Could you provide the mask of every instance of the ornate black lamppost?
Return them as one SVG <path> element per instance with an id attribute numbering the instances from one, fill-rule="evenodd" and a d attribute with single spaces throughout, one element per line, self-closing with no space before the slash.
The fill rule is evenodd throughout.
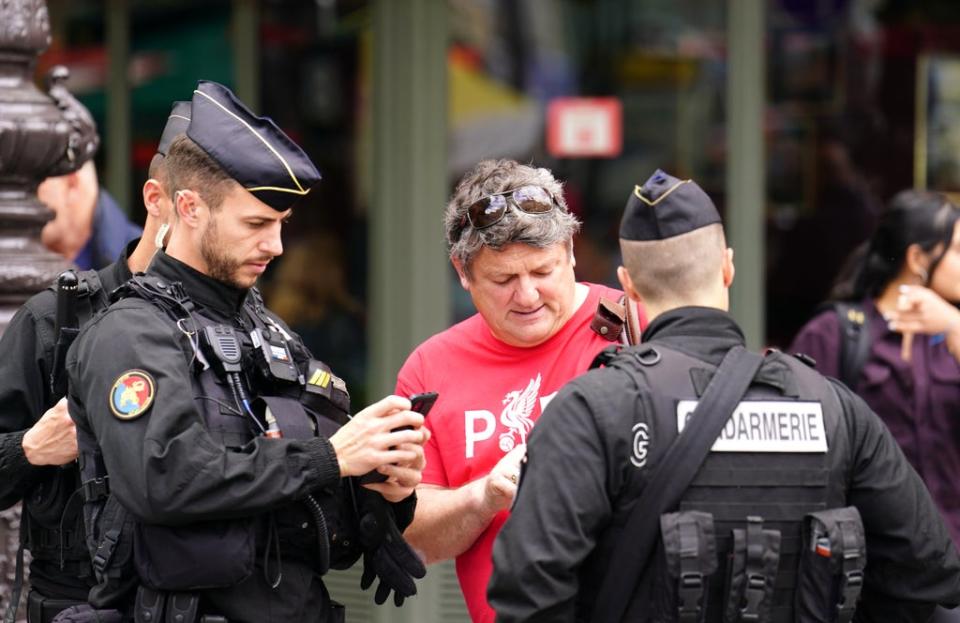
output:
<path id="1" fill-rule="evenodd" d="M 54 67 L 47 78 L 48 93 L 41 92 L 34 84 L 33 76 L 37 56 L 50 44 L 48 15 L 45 0 L 3 0 L 0 4 L 0 333 L 4 329 L 12 314 L 32 294 L 47 286 L 66 265 L 65 260 L 41 246 L 39 232 L 53 214 L 36 197 L 36 186 L 46 177 L 65 174 L 77 169 L 94 155 L 98 142 L 95 125 L 89 114 L 67 91 L 64 85 L 68 73 L 64 67 Z"/>
<path id="2" fill-rule="evenodd" d="M 40 242 L 40 231 L 53 213 L 37 199 L 36 190 L 40 181 L 49 176 L 66 174 L 77 169 L 94 155 L 98 141 L 95 125 L 89 114 L 65 89 L 67 70 L 61 67 L 54 68 L 47 79 L 47 94 L 34 85 L 34 73 L 37 56 L 50 44 L 49 20 L 45 0 L 0 0 L 0 334 L 4 330 L 15 311 L 29 296 L 50 284 L 68 264 L 63 258 L 45 249 Z M 17 507 L 0 514 L 0 604 L 5 604 L 18 540 L 19 511 Z"/>

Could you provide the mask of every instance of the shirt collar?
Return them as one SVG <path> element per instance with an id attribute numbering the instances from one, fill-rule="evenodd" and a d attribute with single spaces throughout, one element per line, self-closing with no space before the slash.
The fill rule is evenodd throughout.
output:
<path id="1" fill-rule="evenodd" d="M 196 303 L 225 315 L 231 315 L 240 311 L 250 289 L 241 289 L 224 283 L 200 272 L 180 261 L 168 255 L 162 250 L 157 250 L 146 274 L 165 278 L 173 282 L 180 282 L 187 296 Z"/>
<path id="2" fill-rule="evenodd" d="M 745 345 L 745 338 L 741 329 L 727 312 L 715 308 L 690 306 L 678 308 L 662 313 L 653 320 L 642 334 L 643 343 L 661 343 L 668 347 L 715 365 L 719 365 L 727 351 L 734 346 Z"/>

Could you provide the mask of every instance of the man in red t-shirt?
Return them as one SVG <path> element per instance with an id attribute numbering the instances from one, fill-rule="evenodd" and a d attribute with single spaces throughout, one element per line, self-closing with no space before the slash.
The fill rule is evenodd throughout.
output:
<path id="1" fill-rule="evenodd" d="M 580 223 L 568 212 L 560 184 L 548 170 L 501 160 L 482 162 L 462 179 L 445 211 L 445 224 L 451 260 L 479 313 L 422 343 L 410 356 L 399 373 L 396 393 L 404 395 L 431 390 L 440 394 L 426 422 L 433 435 L 425 446 L 426 462 L 415 517 L 404 537 L 431 562 L 457 557 L 457 574 L 473 622 L 492 622 L 495 616 L 486 599 L 494 538 L 505 520 L 515 494 L 527 436 L 546 404 L 568 380 L 586 371 L 596 354 L 611 342 L 590 328 L 600 297 L 617 300 L 622 293 L 604 286 L 575 282 L 572 238 Z"/>

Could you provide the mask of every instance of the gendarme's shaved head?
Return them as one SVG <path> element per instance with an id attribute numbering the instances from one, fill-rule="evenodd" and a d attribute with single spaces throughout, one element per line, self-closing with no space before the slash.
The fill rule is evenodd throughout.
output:
<path id="1" fill-rule="evenodd" d="M 726 251 L 726 242 L 721 224 L 711 224 L 686 233 L 661 240 L 638 241 L 621 239 L 620 244 L 624 266 L 627 270 L 635 287 L 644 300 L 652 304 L 671 307 L 698 304 L 717 287 Z"/>

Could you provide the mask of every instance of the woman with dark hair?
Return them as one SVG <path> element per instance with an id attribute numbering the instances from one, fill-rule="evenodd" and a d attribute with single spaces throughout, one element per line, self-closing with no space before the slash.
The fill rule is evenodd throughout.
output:
<path id="1" fill-rule="evenodd" d="M 789 350 L 815 358 L 819 372 L 844 379 L 886 423 L 908 458 L 927 485 L 951 531 L 955 544 L 960 542 L 960 346 L 960 245 L 959 208 L 937 193 L 906 190 L 893 197 L 870 240 L 856 252 L 831 294 L 835 301 L 845 302 L 817 315 L 800 330 Z M 862 353 L 852 375 L 847 364 L 858 347 Z"/>

